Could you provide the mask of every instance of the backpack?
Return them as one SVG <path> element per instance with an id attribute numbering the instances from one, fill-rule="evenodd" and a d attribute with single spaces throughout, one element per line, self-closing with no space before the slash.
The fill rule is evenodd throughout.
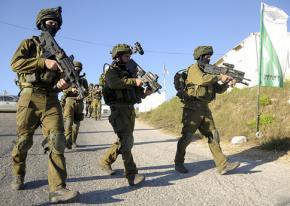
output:
<path id="1" fill-rule="evenodd" d="M 180 98 L 182 102 L 184 100 L 184 96 L 186 91 L 186 84 L 185 82 L 187 78 L 188 73 L 188 69 L 184 69 L 177 71 L 174 77 L 174 84 L 176 91 L 177 91 L 176 96 Z"/>

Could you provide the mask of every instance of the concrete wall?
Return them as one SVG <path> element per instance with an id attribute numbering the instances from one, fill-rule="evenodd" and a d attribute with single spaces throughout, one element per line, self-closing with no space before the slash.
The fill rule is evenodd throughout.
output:
<path id="1" fill-rule="evenodd" d="M 139 111 L 140 112 L 146 112 L 156 108 L 164 102 L 165 102 L 166 96 L 164 91 L 160 93 L 162 94 L 156 93 L 152 94 L 141 101 L 143 102 L 138 105 Z"/>

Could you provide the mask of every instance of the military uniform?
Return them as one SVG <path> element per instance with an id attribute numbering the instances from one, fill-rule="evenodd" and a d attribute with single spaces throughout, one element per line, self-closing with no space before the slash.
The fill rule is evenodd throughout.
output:
<path id="1" fill-rule="evenodd" d="M 92 92 L 93 86 L 91 83 L 89 87 L 88 95 L 85 99 L 86 104 L 85 107 L 85 112 L 86 110 L 85 116 L 87 117 L 91 117 L 92 115 L 93 110 L 92 105 L 92 99 L 93 101 Z"/>
<path id="2" fill-rule="evenodd" d="M 64 114 L 65 128 L 65 132 L 66 142 L 67 148 L 71 149 L 72 146 L 75 147 L 77 146 L 76 142 L 80 125 L 80 120 L 81 122 L 84 118 L 83 109 L 84 111 L 84 104 L 83 99 L 80 99 L 77 92 L 72 91 L 73 87 L 72 86 L 67 89 L 63 91 L 63 95 L 65 103 L 64 106 Z M 80 79 L 80 83 L 84 90 L 84 96 L 88 96 L 88 85 L 87 80 L 83 77 L 81 78 Z M 74 62 L 74 63 L 76 67 L 75 60 Z"/>
<path id="3" fill-rule="evenodd" d="M 141 87 L 136 87 L 136 79 L 132 77 L 130 73 L 126 69 L 126 65 L 119 62 L 117 62 L 112 64 L 110 69 L 106 71 L 105 78 L 105 84 L 103 88 L 103 94 L 105 103 L 109 105 L 111 110 L 111 114 L 109 118 L 109 121 L 118 137 L 118 141 L 111 146 L 106 152 L 101 160 L 101 164 L 103 167 L 108 166 L 111 170 L 111 164 L 115 162 L 119 154 L 121 153 L 125 168 L 125 174 L 128 179 L 129 184 L 132 185 L 138 184 L 145 179 L 143 175 L 137 175 L 138 172 L 131 151 L 134 141 L 133 133 L 136 115 L 135 114 L 134 103 L 141 103 L 141 98 L 145 98 L 144 89 Z M 129 53 L 131 50 L 129 46 L 125 45 L 124 48 L 125 52 Z M 113 53 L 112 55 L 114 60 L 114 50 L 118 45 L 113 48 Z"/>
<path id="4" fill-rule="evenodd" d="M 58 93 L 51 88 L 60 80 L 60 72 L 48 70 L 45 65 L 45 60 L 42 56 L 43 52 L 38 42 L 38 36 L 22 41 L 19 47 L 12 58 L 11 65 L 13 71 L 17 73 L 19 81 L 19 85 L 21 90 L 19 100 L 17 104 L 16 122 L 17 126 L 17 138 L 16 143 L 12 151 L 12 156 L 13 162 L 12 166 L 14 179 L 11 184 L 12 188 L 18 190 L 24 188 L 24 179 L 26 172 L 26 161 L 28 150 L 33 146 L 33 136 L 36 129 L 41 125 L 42 129 L 43 135 L 49 139 L 48 166 L 48 183 L 50 194 L 50 201 L 54 203 L 67 200 L 76 197 L 78 193 L 67 190 L 65 181 L 67 177 L 66 167 L 64 154 L 65 142 L 63 119 L 61 107 L 58 98 Z M 57 20 L 60 26 L 62 21 L 60 16 L 61 8 L 55 9 L 45 9 L 40 11 L 37 20 L 37 27 L 40 28 L 44 18 L 52 18 Z"/>
<path id="5" fill-rule="evenodd" d="M 175 163 L 177 171 L 183 172 L 187 172 L 183 166 L 186 148 L 190 143 L 197 128 L 201 133 L 201 134 L 208 138 L 208 144 L 214 160 L 218 172 L 222 173 L 229 164 L 227 159 L 222 152 L 220 145 L 220 141 L 219 134 L 215 126 L 212 114 L 209 108 L 208 103 L 215 99 L 216 93 L 222 93 L 226 91 L 229 85 L 225 84 L 219 84 L 220 77 L 216 75 L 207 74 L 203 72 L 201 67 L 197 64 L 193 64 L 187 69 L 188 73 L 186 81 L 186 91 L 184 97 L 184 103 L 183 114 L 182 119 L 183 127 L 181 132 L 182 136 L 179 140 L 177 146 L 177 150 L 175 158 Z M 204 54 L 211 53 L 207 51 L 210 48 L 205 47 Z"/>
<path id="6" fill-rule="evenodd" d="M 91 116 L 97 120 L 99 120 L 101 117 L 101 104 L 102 96 L 101 89 L 97 88 L 94 88 L 92 91 L 92 96 L 93 102 L 92 100 L 93 116 Z"/>

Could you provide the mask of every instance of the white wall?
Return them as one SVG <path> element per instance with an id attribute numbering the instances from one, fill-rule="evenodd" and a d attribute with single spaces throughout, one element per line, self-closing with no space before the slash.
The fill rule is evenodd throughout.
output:
<path id="1" fill-rule="evenodd" d="M 251 79 L 249 86 L 256 86 L 258 82 L 258 68 L 259 54 L 259 50 L 260 34 L 258 33 L 251 33 L 250 35 L 239 44 L 228 52 L 220 59 L 215 64 L 222 67 L 222 63 L 230 63 L 235 65 L 235 69 L 245 72 L 245 78 Z M 285 46 L 288 47 L 288 65 L 285 65 L 283 70 L 284 70 L 286 79 L 290 79 L 290 33 L 288 33 L 288 42 L 285 42 Z M 246 85 L 240 84 L 238 84 L 237 87 L 243 87 Z"/>
<path id="2" fill-rule="evenodd" d="M 164 91 L 160 93 L 162 94 L 156 93 L 152 94 L 141 101 L 143 102 L 138 105 L 139 111 L 140 112 L 146 112 L 156 108 L 164 102 L 165 102 L 166 96 Z"/>

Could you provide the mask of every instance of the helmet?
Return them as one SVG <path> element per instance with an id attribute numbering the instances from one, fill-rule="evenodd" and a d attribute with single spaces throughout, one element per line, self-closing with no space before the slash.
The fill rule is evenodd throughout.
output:
<path id="1" fill-rule="evenodd" d="M 82 71 L 82 63 L 78 61 L 73 61 L 73 65 L 74 65 L 76 71 L 79 73 Z"/>
<path id="2" fill-rule="evenodd" d="M 74 66 L 79 68 L 82 69 L 82 63 L 78 61 L 75 61 L 74 59 L 73 64 Z"/>
<path id="3" fill-rule="evenodd" d="M 53 19 L 57 21 L 60 29 L 62 22 L 62 18 L 61 14 L 62 10 L 61 7 L 59 7 L 55 8 L 43 9 L 38 13 L 36 20 L 36 25 L 39 30 L 41 30 L 41 24 L 43 20 L 48 19 Z"/>
<path id="4" fill-rule="evenodd" d="M 193 55 L 195 60 L 197 60 L 202 56 L 207 54 L 211 55 L 213 54 L 213 50 L 212 46 L 197 46 L 199 47 L 195 48 Z"/>
<path id="5" fill-rule="evenodd" d="M 132 54 L 132 50 L 130 46 L 126 44 L 116 44 L 118 45 L 114 46 L 111 52 L 112 56 L 112 59 L 116 59 L 118 57 L 123 54 L 130 53 L 128 54 Z"/>

